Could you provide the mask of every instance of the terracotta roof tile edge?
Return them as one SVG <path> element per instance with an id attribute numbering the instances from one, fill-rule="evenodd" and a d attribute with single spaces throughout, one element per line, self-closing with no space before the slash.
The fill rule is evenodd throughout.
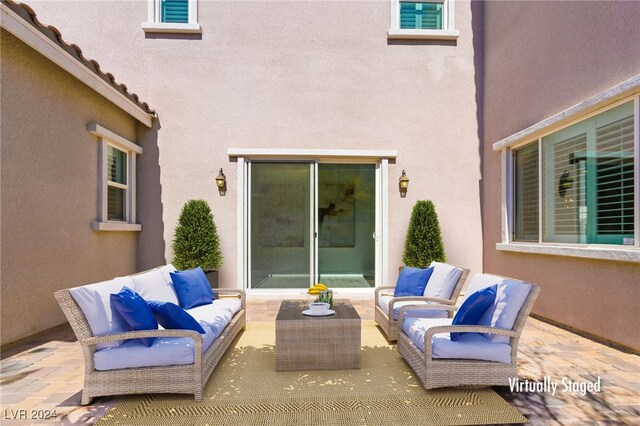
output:
<path id="1" fill-rule="evenodd" d="M 0 0 L 8 7 L 28 23 L 57 44 L 84 66 L 109 84 L 133 103 L 144 112 L 155 116 L 156 112 L 145 102 L 140 101 L 137 94 L 129 92 L 126 85 L 117 83 L 113 74 L 102 72 L 99 64 L 96 60 L 85 58 L 80 47 L 74 44 L 69 44 L 64 41 L 59 30 L 55 27 L 50 25 L 45 25 L 38 20 L 36 14 L 31 7 L 24 3 L 17 3 L 12 0 Z"/>

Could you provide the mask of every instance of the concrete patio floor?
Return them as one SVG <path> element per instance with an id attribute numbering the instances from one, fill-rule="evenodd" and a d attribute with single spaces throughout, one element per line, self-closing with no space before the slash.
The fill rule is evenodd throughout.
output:
<path id="1" fill-rule="evenodd" d="M 640 356 L 623 352 L 595 342 L 530 317 L 525 327 L 519 346 L 519 375 L 521 380 L 542 381 L 547 377 L 560 384 L 554 397 L 548 392 L 512 392 L 508 386 L 493 388 L 530 420 L 531 424 L 639 424 L 640 414 Z M 84 369 L 82 352 L 69 326 L 62 326 L 48 332 L 4 349 L 1 354 L 0 401 L 2 425 L 49 424 L 93 424 L 116 402 L 115 398 L 105 397 L 94 399 L 91 405 L 82 407 L 80 403 Z M 247 321 L 274 321 L 281 300 L 292 296 L 250 294 L 247 299 Z M 373 320 L 373 294 L 341 294 L 340 297 L 348 297 L 364 320 Z M 601 393 L 561 392 L 562 382 L 564 378 L 578 382 L 601 380 Z M 55 413 L 55 418 L 41 419 Z"/>

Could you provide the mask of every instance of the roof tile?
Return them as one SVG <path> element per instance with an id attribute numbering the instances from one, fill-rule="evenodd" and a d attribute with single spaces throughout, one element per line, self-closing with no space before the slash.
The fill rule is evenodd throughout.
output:
<path id="1" fill-rule="evenodd" d="M 137 94 L 129 92 L 126 85 L 117 83 L 114 78 L 113 74 L 101 71 L 99 63 L 95 60 L 85 58 L 80 47 L 74 44 L 69 44 L 64 41 L 59 30 L 52 26 L 41 23 L 37 18 L 35 13 L 31 7 L 23 3 L 17 3 L 12 0 L 1 0 L 4 4 L 44 35 L 57 44 L 67 52 L 80 63 L 105 81 L 126 97 L 142 110 L 147 113 L 155 115 L 155 111 L 145 102 L 141 102 Z"/>

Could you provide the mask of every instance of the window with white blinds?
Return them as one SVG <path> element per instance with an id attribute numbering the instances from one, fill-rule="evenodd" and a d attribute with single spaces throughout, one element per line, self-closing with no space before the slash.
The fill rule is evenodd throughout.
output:
<path id="1" fill-rule="evenodd" d="M 97 231 L 141 231 L 141 225 L 136 223 L 136 162 L 137 156 L 143 153 L 142 147 L 131 141 L 96 123 L 90 123 L 87 130 L 94 136 L 99 143 L 98 166 L 98 211 L 97 220 L 92 223 L 92 228 Z"/>
<path id="2" fill-rule="evenodd" d="M 198 0 L 147 0 L 148 4 L 147 9 L 147 22 L 142 22 L 142 28 L 145 32 L 158 33 L 183 33 L 200 34 L 202 30 L 198 22 Z"/>
<path id="3" fill-rule="evenodd" d="M 400 0 L 400 29 L 426 29 L 439 30 L 443 29 L 443 24 L 442 20 L 443 14 L 443 3 L 416 2 Z"/>
<path id="4" fill-rule="evenodd" d="M 126 210 L 126 202 L 128 194 L 127 177 L 127 152 L 118 149 L 111 145 L 108 145 L 107 152 L 107 185 L 108 189 L 107 200 L 107 219 L 110 221 L 126 221 L 127 217 Z"/>
<path id="5" fill-rule="evenodd" d="M 514 224 L 512 237 L 514 241 L 537 241 L 559 243 L 634 245 L 634 233 L 636 224 L 635 199 L 637 180 L 634 153 L 634 102 L 630 101 L 546 136 L 539 140 L 513 151 L 514 177 Z M 542 168 L 542 177 L 537 175 Z M 542 226 L 538 230 L 541 216 Z"/>
<path id="6" fill-rule="evenodd" d="M 538 143 L 532 143 L 523 148 L 514 151 L 515 162 L 516 166 L 515 185 L 515 211 L 516 223 L 514 240 L 521 241 L 533 241 L 538 242 L 539 238 L 539 178 Z"/>
<path id="7" fill-rule="evenodd" d="M 161 0 L 161 22 L 170 23 L 189 23 L 189 0 Z"/>
<path id="8" fill-rule="evenodd" d="M 390 0 L 391 7 L 390 12 L 390 24 L 388 37 L 394 39 L 427 39 L 456 40 L 460 33 L 455 28 L 455 0 Z"/>
<path id="9" fill-rule="evenodd" d="M 545 153 L 544 172 L 545 195 L 544 200 L 545 213 L 543 217 L 545 226 L 543 241 L 580 243 L 586 242 L 587 218 L 587 201 L 586 168 L 587 136 L 584 130 L 584 126 L 580 124 L 543 138 L 543 148 Z"/>
<path id="10" fill-rule="evenodd" d="M 634 137 L 634 118 L 630 116 L 596 128 L 596 145 L 598 156 L 596 167 L 596 203 L 597 209 L 596 230 L 599 238 L 611 238 L 615 240 L 619 236 L 633 235 L 634 227 L 634 151 L 633 147 Z"/>

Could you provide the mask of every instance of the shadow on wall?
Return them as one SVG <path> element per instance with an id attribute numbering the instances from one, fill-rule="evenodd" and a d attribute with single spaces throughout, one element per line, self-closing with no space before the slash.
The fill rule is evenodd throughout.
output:
<path id="1" fill-rule="evenodd" d="M 158 137 L 158 133 L 161 127 L 158 117 L 153 120 L 153 128 L 148 128 L 138 122 L 138 140 L 144 151 L 143 155 L 137 156 L 137 207 L 138 223 L 142 224 L 142 230 L 138 236 L 136 253 L 137 257 L 137 270 L 142 271 L 167 263 L 164 256 L 165 248 L 162 197 L 162 190 L 160 178 L 160 171 Z"/>
<path id="2" fill-rule="evenodd" d="M 474 66 L 475 74 L 474 76 L 476 107 L 477 134 L 479 143 L 478 148 L 480 163 L 480 178 L 478 183 L 479 187 L 479 203 L 481 227 L 482 235 L 484 235 L 484 213 L 483 208 L 484 202 L 483 179 L 484 147 L 484 53 L 484 11 L 485 5 L 483 1 L 477 0 L 472 0 L 471 3 L 473 52 L 474 56 Z"/>

